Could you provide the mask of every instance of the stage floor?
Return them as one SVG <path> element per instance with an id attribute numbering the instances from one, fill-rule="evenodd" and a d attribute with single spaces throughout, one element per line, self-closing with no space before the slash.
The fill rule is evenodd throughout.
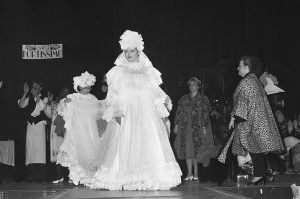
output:
<path id="1" fill-rule="evenodd" d="M 169 191 L 118 191 L 96 190 L 92 190 L 86 187 L 80 186 L 75 186 L 67 183 L 57 184 L 46 183 L 42 184 L 36 183 L 24 183 L 26 182 L 18 183 L 7 180 L 2 181 L 0 188 L 0 199 L 41 199 L 39 198 L 48 199 L 61 199 L 74 198 L 78 199 L 109 198 L 118 198 L 116 199 L 127 198 L 168 199 L 194 198 L 209 199 L 249 198 L 278 199 L 292 199 L 292 192 L 290 186 L 291 184 L 300 182 L 300 176 L 292 177 L 288 175 L 285 176 L 280 176 L 276 179 L 275 183 L 271 183 L 264 186 L 256 186 L 246 187 L 248 186 L 237 187 L 237 183 L 225 183 L 220 186 L 210 183 L 188 182 L 183 183 L 177 187 L 172 189 Z"/>

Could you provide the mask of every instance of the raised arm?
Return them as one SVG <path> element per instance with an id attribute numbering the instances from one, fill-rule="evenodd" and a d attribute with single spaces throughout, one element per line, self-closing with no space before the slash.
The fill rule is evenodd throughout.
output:
<path id="1" fill-rule="evenodd" d="M 18 102 L 18 106 L 21 108 L 25 108 L 28 104 L 28 100 L 27 95 L 29 91 L 29 86 L 27 82 L 25 82 L 23 86 L 23 88 L 24 92 L 22 96 Z"/>

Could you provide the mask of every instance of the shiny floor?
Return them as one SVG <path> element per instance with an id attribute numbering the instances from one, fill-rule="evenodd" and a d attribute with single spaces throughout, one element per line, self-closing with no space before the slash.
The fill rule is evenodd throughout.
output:
<path id="1" fill-rule="evenodd" d="M 0 199 L 38 199 L 42 198 L 47 199 L 65 199 L 70 198 L 81 199 L 104 198 L 115 198 L 119 199 L 124 198 L 128 198 L 167 199 L 195 198 L 208 199 L 251 198 L 266 199 L 290 199 L 293 197 L 290 185 L 294 183 L 299 185 L 300 181 L 300 176 L 290 178 L 287 174 L 287 176 L 282 176 L 277 179 L 275 183 L 271 183 L 264 186 L 254 186 L 248 187 L 245 185 L 241 185 L 237 188 L 237 183 L 225 183 L 220 186 L 210 183 L 186 182 L 175 188 L 169 191 L 116 191 L 96 190 L 92 190 L 86 187 L 80 186 L 75 186 L 71 184 L 63 183 L 59 184 L 43 183 L 45 184 L 35 183 L 25 183 L 27 182 L 18 183 L 8 180 L 4 180 L 0 185 Z"/>

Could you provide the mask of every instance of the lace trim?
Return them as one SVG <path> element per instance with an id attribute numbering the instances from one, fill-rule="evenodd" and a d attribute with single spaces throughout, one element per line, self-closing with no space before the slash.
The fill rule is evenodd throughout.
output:
<path id="1" fill-rule="evenodd" d="M 123 173 L 116 173 L 113 169 L 109 168 L 101 168 L 94 176 L 92 180 L 85 185 L 93 189 L 102 189 L 102 188 L 110 190 L 167 190 L 180 184 L 181 182 L 181 171 L 176 163 L 168 163 L 163 166 L 157 167 L 146 167 L 129 172 Z"/>
<path id="2" fill-rule="evenodd" d="M 83 95 L 83 94 L 78 93 L 75 93 L 67 95 L 67 99 L 68 98 L 75 100 L 87 100 L 91 101 L 90 100 L 94 101 L 98 101 L 98 100 L 94 95 L 90 94 Z"/>
<path id="3" fill-rule="evenodd" d="M 76 158 L 76 153 L 72 143 L 70 139 L 66 137 L 63 143 L 60 148 L 57 158 L 57 164 L 60 164 L 65 167 L 68 167 L 69 171 L 69 177 L 73 182 L 76 185 L 80 184 L 84 184 L 90 181 L 95 172 L 92 172 L 85 169 L 80 166 Z"/>

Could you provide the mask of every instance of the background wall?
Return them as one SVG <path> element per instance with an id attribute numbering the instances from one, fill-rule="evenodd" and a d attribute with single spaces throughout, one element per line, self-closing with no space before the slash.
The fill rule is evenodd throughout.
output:
<path id="1" fill-rule="evenodd" d="M 94 89 L 94 94 L 99 96 L 101 80 L 102 76 L 113 66 L 114 61 L 121 51 L 118 42 L 120 36 L 126 29 L 138 31 L 143 36 L 145 43 L 145 52 L 156 67 L 162 72 L 164 83 L 163 87 L 175 102 L 185 91 L 185 82 L 187 78 L 194 74 L 205 80 L 205 92 L 212 98 L 219 95 L 222 91 L 222 79 L 224 79 L 224 95 L 230 96 L 238 81 L 238 77 L 236 69 L 238 58 L 244 55 L 255 55 L 259 57 L 270 72 L 278 78 L 280 87 L 286 90 L 286 94 L 288 109 L 292 110 L 300 108 L 298 89 L 299 80 L 298 75 L 299 35 L 297 31 L 299 26 L 299 10 L 295 1 L 277 1 L 235 0 L 221 1 L 213 0 L 201 1 L 191 0 L 187 1 L 131 0 L 94 0 L 82 1 L 60 0 L 0 0 L 0 80 L 4 80 L 4 86 L 1 91 L 1 125 L 3 129 L 0 138 L 8 138 L 18 136 L 14 122 L 18 113 L 17 100 L 22 94 L 22 82 L 38 78 L 44 85 L 44 91 L 50 90 L 56 93 L 63 86 L 67 85 L 72 89 L 72 78 L 87 70 L 97 76 L 97 84 Z M 52 60 L 21 60 L 21 44 L 49 44 L 62 43 L 64 48 L 64 58 Z"/>

